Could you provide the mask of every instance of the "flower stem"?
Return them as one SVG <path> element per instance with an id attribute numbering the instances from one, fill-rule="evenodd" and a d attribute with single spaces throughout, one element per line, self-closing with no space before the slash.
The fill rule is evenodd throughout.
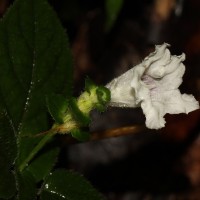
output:
<path id="1" fill-rule="evenodd" d="M 25 160 L 21 163 L 19 167 L 19 170 L 21 173 L 28 164 L 34 157 L 42 148 L 44 145 L 52 139 L 55 133 L 55 131 L 50 131 L 49 133 L 44 136 L 41 140 L 33 149 Z"/>
<path id="2" fill-rule="evenodd" d="M 117 137 L 122 137 L 128 135 L 132 135 L 141 133 L 146 132 L 152 132 L 152 130 L 151 129 L 147 129 L 145 126 L 139 125 L 136 125 L 132 126 L 128 126 L 116 128 L 109 129 L 104 131 L 92 132 L 91 135 L 90 139 L 86 142 L 93 141 L 95 141 L 112 138 Z M 71 137 L 66 135 L 66 137 L 64 137 L 63 144 L 63 145 L 67 145 L 76 144 L 80 142 Z"/>

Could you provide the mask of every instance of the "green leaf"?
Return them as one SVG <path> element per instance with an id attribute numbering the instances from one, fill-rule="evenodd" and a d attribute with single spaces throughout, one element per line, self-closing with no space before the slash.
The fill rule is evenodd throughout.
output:
<path id="1" fill-rule="evenodd" d="M 46 0 L 16 0 L 0 22 L 0 99 L 2 105 L 0 109 L 0 171 L 0 197 L 5 198 L 11 197 L 15 192 L 15 186 L 14 175 L 8 170 L 12 168 L 17 154 L 18 156 L 18 165 L 29 155 L 31 150 L 39 141 L 42 137 L 28 137 L 50 128 L 49 123 L 49 115 L 46 108 L 45 98 L 47 94 L 60 93 L 67 97 L 71 97 L 72 67 L 72 59 L 66 34 L 54 12 Z M 32 188 L 32 178 L 28 179 L 26 175 L 21 174 L 18 183 L 18 187 L 21 191 L 26 190 L 26 181 L 29 181 L 30 188 Z M 21 199 L 29 199 L 28 194 L 21 194 Z M 18 149 L 16 143 L 17 139 Z"/>
<path id="2" fill-rule="evenodd" d="M 98 100 L 98 103 L 96 105 L 97 110 L 101 112 L 104 112 L 106 108 L 107 103 L 109 102 L 111 98 L 111 94 L 109 89 L 103 86 L 99 86 L 96 91 L 97 96 Z"/>
<path id="3" fill-rule="evenodd" d="M 73 137 L 78 140 L 84 142 L 84 141 L 88 141 L 90 137 L 90 136 L 89 132 L 83 131 L 79 129 L 73 129 L 71 132 L 72 137 Z"/>
<path id="4" fill-rule="evenodd" d="M 18 190 L 17 199 L 20 200 L 35 200 L 36 198 L 37 193 L 35 180 L 34 179 L 30 172 L 26 171 L 23 171 L 25 172 L 19 174 L 18 172 L 17 176 L 18 186 Z"/>
<path id="5" fill-rule="evenodd" d="M 41 197 L 42 200 L 47 200 L 51 199 L 58 200 L 64 199 L 69 200 L 100 200 L 104 199 L 91 185 L 84 177 L 74 172 L 69 171 L 65 170 L 57 170 L 51 174 L 47 177 L 42 188 Z"/>
<path id="6" fill-rule="evenodd" d="M 90 94 L 92 90 L 96 88 L 97 87 L 92 80 L 88 77 L 86 77 L 85 80 L 85 90 Z"/>
<path id="7" fill-rule="evenodd" d="M 61 95 L 55 94 L 51 94 L 47 96 L 46 99 L 48 109 L 52 117 L 55 121 L 55 122 L 60 124 L 64 123 L 63 117 L 64 118 L 68 107 L 68 103 L 66 99 L 67 98 L 65 98 Z"/>
<path id="8" fill-rule="evenodd" d="M 59 153 L 59 149 L 57 148 L 53 148 L 49 150 L 47 150 L 44 152 L 43 152 L 31 162 L 27 168 L 27 171 L 31 172 L 37 183 L 43 179 L 49 174 L 53 167 L 57 159 L 58 153 Z"/>
<path id="9" fill-rule="evenodd" d="M 0 24 L 0 87 L 1 99 L 4 107 L 16 133 L 21 136 L 33 135 L 49 128 L 48 119 L 48 114 L 46 110 L 45 99 L 46 95 L 54 93 L 64 93 L 65 96 L 71 96 L 72 60 L 66 34 L 61 25 L 54 12 L 47 2 L 46 0 L 16 0 L 3 19 Z M 29 154 L 29 151 L 25 148 L 21 148 L 27 146 L 20 143 L 27 141 L 25 140 L 19 140 L 20 144 L 20 150 L 19 160 L 21 154 Z"/>
<path id="10" fill-rule="evenodd" d="M 7 113 L 0 108 L 0 198 L 8 198 L 12 197 L 15 193 L 16 191 L 15 178 L 14 173 L 10 171 L 14 163 L 15 159 L 17 155 L 17 148 L 16 139 L 12 125 L 8 117 Z"/>
<path id="11" fill-rule="evenodd" d="M 110 30 L 113 26 L 123 5 L 123 0 L 105 0 L 106 2 L 105 1 L 106 13 L 106 21 L 105 28 L 106 26 L 106 31 L 110 31 Z"/>
<path id="12" fill-rule="evenodd" d="M 46 95 L 54 93 L 64 93 L 65 96 L 71 96 L 72 68 L 72 59 L 66 34 L 54 12 L 47 2 L 46 0 L 16 0 L 3 19 L 0 24 L 0 83 L 1 97 L 4 103 L 4 106 L 13 125 L 17 133 L 21 135 L 32 135 L 49 128 L 48 121 L 48 113 L 46 112 L 45 99 Z"/>

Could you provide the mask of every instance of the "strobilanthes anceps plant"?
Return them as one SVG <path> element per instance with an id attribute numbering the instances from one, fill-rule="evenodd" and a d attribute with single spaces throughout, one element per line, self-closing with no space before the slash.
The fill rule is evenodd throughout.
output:
<path id="1" fill-rule="evenodd" d="M 105 86 L 98 86 L 87 78 L 85 82 L 85 89 L 78 98 L 72 97 L 73 80 L 73 60 L 67 35 L 55 13 L 47 0 L 15 0 L 0 21 L 0 172 L 0 199 L 23 199 L 27 200 L 38 199 L 47 200 L 51 199 L 90 200 L 100 200 L 104 199 L 83 176 L 66 169 L 62 169 L 55 164 L 61 149 L 53 137 L 57 134 L 68 134 L 81 141 L 89 140 L 90 136 L 88 127 L 91 121 L 90 111 L 96 109 L 101 112 L 106 110 L 107 106 L 141 107 L 146 117 L 146 127 L 156 129 L 165 126 L 164 113 L 187 113 L 199 108 L 199 104 L 192 95 L 181 94 L 178 88 L 182 82 L 182 77 L 185 70 L 183 63 L 186 55 L 172 56 L 166 43 L 156 46 L 156 51 L 145 58 L 143 62 L 128 71 Z M 121 7 L 123 1 L 116 1 L 115 18 L 112 13 L 114 0 L 107 3 L 108 22 L 106 27 L 108 31 Z M 49 118 L 51 114 L 53 121 L 53 126 Z"/>

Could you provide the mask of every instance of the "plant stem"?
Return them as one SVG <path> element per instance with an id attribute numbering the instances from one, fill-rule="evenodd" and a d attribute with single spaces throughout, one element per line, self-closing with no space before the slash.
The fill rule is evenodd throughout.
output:
<path id="1" fill-rule="evenodd" d="M 19 167 L 19 170 L 21 173 L 28 164 L 41 149 L 44 145 L 52 139 L 55 133 L 55 131 L 51 131 L 53 132 L 50 132 L 44 136 L 41 140 L 33 149 L 25 160 L 21 163 Z"/>
<path id="2" fill-rule="evenodd" d="M 146 127 L 139 125 L 135 125 L 133 126 L 128 126 L 116 128 L 113 128 L 108 130 L 96 132 L 92 133 L 91 136 L 90 141 L 100 140 L 105 139 L 116 137 L 124 136 L 126 135 L 130 135 L 131 133 L 131 135 L 140 133 L 146 131 L 146 132 L 149 131 Z"/>
<path id="3" fill-rule="evenodd" d="M 101 132 L 97 132 L 92 134 L 91 135 L 90 141 L 94 140 L 98 140 L 115 137 L 122 136 L 130 134 L 135 134 L 140 133 L 145 131 L 149 131 L 143 126 L 139 126 L 135 125 L 136 126 L 133 126 L 117 128 L 112 129 Z M 19 169 L 22 172 L 27 165 L 42 148 L 45 144 L 51 140 L 55 134 L 56 133 L 54 128 L 54 130 L 52 130 L 41 139 L 41 140 L 35 147 L 24 161 L 20 164 Z M 66 137 L 65 139 L 65 143 L 69 144 L 78 143 L 78 141 L 70 137 Z"/>
<path id="4" fill-rule="evenodd" d="M 111 138 L 125 136 L 125 135 L 129 135 L 138 134 L 144 132 L 150 132 L 153 130 L 148 129 L 144 126 L 140 125 L 136 125 L 132 126 L 128 126 L 116 128 L 109 129 L 104 131 L 100 131 L 91 133 L 91 137 L 90 138 L 87 142 L 91 141 L 95 141 L 100 140 Z M 73 138 L 68 135 L 67 137 L 67 134 L 64 138 L 63 143 L 63 145 L 74 144 L 80 143 L 81 142 Z"/>

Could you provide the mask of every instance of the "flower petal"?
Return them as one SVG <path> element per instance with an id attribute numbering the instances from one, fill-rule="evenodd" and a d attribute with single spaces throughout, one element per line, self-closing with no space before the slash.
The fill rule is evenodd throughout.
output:
<path id="1" fill-rule="evenodd" d="M 142 110 L 146 117 L 146 125 L 148 128 L 157 129 L 164 127 L 165 123 L 164 115 L 167 113 L 172 114 L 184 113 L 188 113 L 199 108 L 199 104 L 192 95 L 181 94 L 178 88 L 182 82 L 182 77 L 185 71 L 185 67 L 183 63 L 182 63 L 185 59 L 185 54 L 178 56 L 172 56 L 167 48 L 169 45 L 165 43 L 161 45 L 157 45 L 155 51 L 145 58 L 143 62 L 112 81 L 105 86 L 111 91 L 111 99 L 110 106 L 127 107 L 136 107 L 141 106 Z"/>
<path id="2" fill-rule="evenodd" d="M 188 113 L 193 111 L 197 109 L 199 109 L 199 102 L 197 101 L 196 100 L 193 95 L 183 94 L 182 97 L 183 100 L 185 105 L 186 110 L 185 113 Z"/>
<path id="3" fill-rule="evenodd" d="M 146 117 L 146 126 L 149 128 L 154 129 L 158 129 L 164 127 L 165 123 L 164 116 L 167 113 L 171 114 L 188 113 L 199 108 L 199 104 L 192 95 L 183 94 L 183 96 L 178 89 L 174 90 L 168 91 L 163 94 L 159 96 L 159 99 L 154 97 L 154 99 L 149 101 L 150 100 L 146 100 L 142 102 L 141 106 Z"/>
<path id="4" fill-rule="evenodd" d="M 152 103 L 151 100 L 147 99 L 141 103 L 141 105 L 142 109 L 144 114 L 145 114 L 146 120 L 145 124 L 147 125 L 145 126 L 151 129 L 159 129 L 165 126 L 166 121 L 165 123 L 164 114 L 165 114 L 163 106 L 161 103 L 157 102 Z"/>
<path id="5" fill-rule="evenodd" d="M 105 86 L 111 91 L 111 100 L 110 104 L 111 106 L 124 107 L 137 107 L 137 101 L 135 92 L 136 92 L 135 88 L 132 87 L 130 83 L 134 78 L 134 76 L 137 80 L 136 82 L 137 84 L 140 79 L 142 73 L 143 75 L 143 73 L 145 69 L 144 68 L 140 66 L 136 66 L 128 71 L 117 78 L 114 79 L 109 83 Z"/>

